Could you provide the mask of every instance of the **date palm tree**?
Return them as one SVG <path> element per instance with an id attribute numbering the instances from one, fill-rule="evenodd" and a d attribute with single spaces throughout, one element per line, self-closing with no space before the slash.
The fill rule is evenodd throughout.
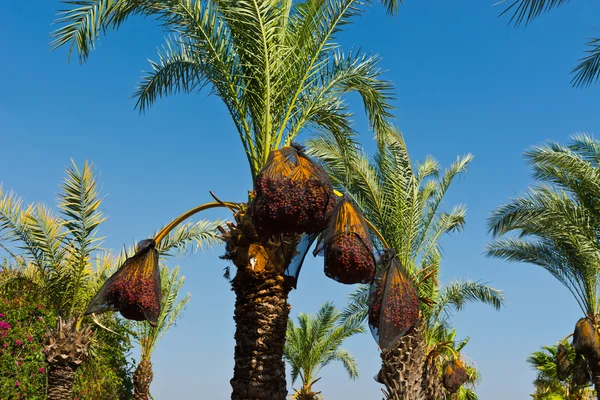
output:
<path id="1" fill-rule="evenodd" d="M 190 292 L 184 298 L 177 300 L 185 279 L 185 277 L 179 275 L 179 268 L 177 267 L 170 272 L 166 266 L 161 266 L 162 306 L 156 328 L 152 326 L 146 321 L 135 323 L 136 337 L 140 344 L 140 361 L 136 369 L 133 377 L 134 383 L 134 400 L 147 400 L 150 393 L 150 385 L 154 377 L 151 360 L 151 356 L 158 343 L 171 328 L 175 327 L 177 321 L 182 315 L 182 313 L 190 299 Z"/>
<path id="2" fill-rule="evenodd" d="M 532 397 L 537 400 L 550 400 L 554 399 L 575 400 L 590 400 L 594 398 L 592 390 L 589 383 L 581 385 L 575 383 L 571 373 L 563 379 L 560 379 L 557 373 L 557 358 L 558 344 L 553 346 L 543 346 L 541 350 L 532 353 L 527 359 L 527 363 L 538 372 L 534 384 L 536 390 Z M 570 364 L 574 363 L 576 355 L 575 351 L 569 343 L 565 341 L 563 344 L 566 348 Z"/>
<path id="3" fill-rule="evenodd" d="M 577 323 L 573 346 L 585 357 L 590 369 L 597 394 L 600 399 L 600 349 L 597 344 L 581 347 L 580 338 L 579 331 L 583 323 L 591 327 L 591 340 L 597 342 L 598 318 L 598 293 L 600 253 L 598 240 L 600 229 L 600 192 L 598 184 L 600 177 L 600 142 L 586 135 L 572 136 L 572 141 L 567 147 L 553 142 L 528 150 L 524 155 L 534 171 L 534 176 L 540 183 L 492 212 L 489 221 L 489 228 L 496 239 L 488 245 L 487 254 L 492 257 L 538 265 L 549 272 L 570 291 L 580 308 L 584 317 Z"/>
<path id="4" fill-rule="evenodd" d="M 336 310 L 333 304 L 329 302 L 322 305 L 316 316 L 299 313 L 297 327 L 292 319 L 288 321 L 286 344 L 284 350 L 284 358 L 291 367 L 292 385 L 299 376 L 302 386 L 292 397 L 298 400 L 317 400 L 321 398 L 320 392 L 313 392 L 313 385 L 322 378 L 317 377 L 320 370 L 332 362 L 337 361 L 342 363 L 351 379 L 358 379 L 358 368 L 355 358 L 347 351 L 340 348 L 344 340 L 356 334 L 365 333 L 361 324 L 339 324 L 340 312 Z"/>
<path id="5" fill-rule="evenodd" d="M 67 1 L 58 23 L 62 25 L 54 34 L 53 48 L 69 45 L 85 61 L 101 33 L 116 29 L 130 17 L 136 15 L 158 18 L 167 33 L 172 35 L 135 92 L 138 110 L 145 111 L 161 97 L 179 92 L 191 93 L 207 86 L 222 100 L 230 113 L 246 155 L 254 181 L 272 151 L 290 143 L 302 132 L 311 129 L 332 134 L 347 146 L 352 129 L 350 109 L 343 97 L 348 92 L 357 92 L 362 98 L 367 116 L 376 133 L 382 131 L 390 114 L 391 84 L 382 80 L 378 57 L 358 51 L 344 52 L 335 41 L 335 35 L 352 17 L 362 13 L 368 2 L 353 0 L 306 0 L 297 2 L 277 0 L 83 0 L 75 2 Z M 236 325 L 232 399 L 284 399 L 287 393 L 283 357 L 286 327 L 290 308 L 287 299 L 291 289 L 282 276 L 288 262 L 255 255 L 260 254 L 293 254 L 300 239 L 299 235 L 266 240 L 258 238 L 251 219 L 252 208 L 241 203 L 216 201 L 191 210 L 167 225 L 154 239 L 158 244 L 168 231 L 193 214 L 212 207 L 227 206 L 235 213 L 234 220 L 222 237 L 227 246 L 227 254 L 237 268 L 232 284 L 236 297 L 234 317 Z M 390 13 L 396 9 L 398 0 L 384 0 Z"/>
<path id="6" fill-rule="evenodd" d="M 508 13 L 512 13 L 510 23 L 517 27 L 521 25 L 527 25 L 543 14 L 568 3 L 568 1 L 562 0 L 515 0 L 505 10 L 502 14 Z M 600 37 L 589 39 L 585 56 L 579 60 L 579 64 L 572 70 L 573 77 L 570 83 L 576 87 L 583 87 L 592 85 L 598 82 L 600 75 Z"/>
<path id="7" fill-rule="evenodd" d="M 391 349 L 382 351 L 383 366 L 379 380 L 386 384 L 387 398 L 408 400 L 429 398 L 439 395 L 440 387 L 438 369 L 428 366 L 429 342 L 436 329 L 445 324 L 447 312 L 452 308 L 461 309 L 467 302 L 480 301 L 499 308 L 503 300 L 501 292 L 476 282 L 456 282 L 441 290 L 436 282 L 441 260 L 439 240 L 444 234 L 460 230 L 464 224 L 466 211 L 464 206 L 457 206 L 448 212 L 441 209 L 441 202 L 455 177 L 464 173 L 473 156 L 469 155 L 459 158 L 440 177 L 440 165 L 430 156 L 422 163 L 413 166 L 401 135 L 392 129 L 379 136 L 378 151 L 372 160 L 357 150 L 340 147 L 333 136 L 320 137 L 310 142 L 312 154 L 323 162 L 335 185 L 354 199 L 377 235 L 372 238 L 379 250 L 393 249 L 410 281 L 418 288 L 419 297 L 430 300 L 421 305 L 420 323 Z M 364 286 L 354 293 L 344 315 L 345 319 L 362 321 L 367 317 L 370 300 L 368 287 Z M 437 382 L 423 378 L 429 376 Z"/>
<path id="8" fill-rule="evenodd" d="M 56 325 L 49 327 L 44 352 L 48 365 L 48 399 L 53 400 L 71 399 L 73 383 L 76 371 L 95 353 L 91 319 L 82 316 L 94 293 L 98 290 L 114 267 L 108 260 L 113 260 L 109 253 L 101 249 L 102 239 L 98 234 L 99 227 L 106 219 L 101 210 L 102 199 L 99 194 L 91 163 L 85 163 L 82 169 L 74 164 L 66 170 L 67 175 L 61 188 L 59 199 L 58 214 L 42 204 L 24 205 L 22 200 L 11 192 L 6 193 L 0 187 L 0 236 L 3 248 L 7 249 L 10 255 L 19 259 L 22 265 L 12 271 L 10 278 L 2 281 L 0 289 L 9 290 L 17 283 L 27 285 L 28 289 L 38 293 L 41 301 L 53 309 L 57 317 Z M 183 225 L 171 234 L 159 250 L 165 254 L 195 241 L 199 243 L 215 237 L 216 223 L 201 222 L 191 225 Z M 86 367 L 92 368 L 95 363 L 91 362 Z"/>

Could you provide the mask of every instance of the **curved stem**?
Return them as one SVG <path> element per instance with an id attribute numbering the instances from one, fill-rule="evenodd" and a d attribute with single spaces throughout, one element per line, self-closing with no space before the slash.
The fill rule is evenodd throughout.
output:
<path id="1" fill-rule="evenodd" d="M 450 351 L 456 360 L 460 359 L 456 351 L 450 347 L 445 345 L 444 346 L 440 346 Z"/>
<path id="2" fill-rule="evenodd" d="M 560 342 L 566 343 L 566 342 L 569 338 L 573 336 L 573 333 L 572 333 L 568 335 Z"/>
<path id="3" fill-rule="evenodd" d="M 364 219 L 367 224 L 369 228 L 378 238 L 385 247 L 389 249 L 390 247 L 389 245 L 383 236 L 379 231 L 367 218 Z"/>
<path id="4" fill-rule="evenodd" d="M 166 226 L 156 235 L 154 239 L 157 246 L 174 228 L 185 220 L 199 212 L 212 208 L 222 207 L 226 207 L 239 210 L 240 207 L 239 204 L 230 202 L 211 202 L 199 206 L 194 208 L 179 216 Z"/>

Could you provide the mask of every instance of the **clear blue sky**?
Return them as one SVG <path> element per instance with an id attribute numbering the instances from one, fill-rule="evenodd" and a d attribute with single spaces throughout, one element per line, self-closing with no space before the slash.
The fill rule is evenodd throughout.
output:
<path id="1" fill-rule="evenodd" d="M 397 123 L 404 134 L 413 160 L 432 154 L 446 166 L 459 154 L 470 152 L 476 156 L 468 174 L 451 191 L 445 205 L 464 203 L 469 207 L 466 231 L 444 239 L 443 281 L 458 277 L 487 281 L 506 291 L 508 306 L 499 313 L 474 305 L 454 318 L 460 337 L 471 336 L 466 352 L 476 363 L 484 378 L 478 390 L 481 400 L 526 399 L 531 391 L 534 374 L 524 362 L 528 354 L 544 344 L 551 344 L 570 333 L 580 313 L 568 292 L 540 268 L 483 258 L 483 247 L 489 240 L 485 224 L 489 211 L 524 189 L 531 180 L 521 155 L 525 148 L 549 139 L 565 142 L 570 134 L 584 132 L 600 135 L 600 87 L 576 91 L 569 86 L 569 71 L 583 53 L 585 38 L 592 35 L 600 13 L 600 4 L 591 0 L 576 1 L 539 19 L 529 27 L 517 30 L 507 27 L 507 18 L 497 18 L 502 6 L 492 7 L 493 1 L 409 0 L 396 17 L 388 18 L 377 4 L 339 36 L 346 47 L 359 47 L 381 54 L 388 78 L 397 84 Z M 58 1 L 46 1 L 5 3 L 0 14 L 1 74 L 3 83 L 0 92 L 0 183 L 19 192 L 27 200 L 54 204 L 64 168 L 73 157 L 79 164 L 88 159 L 96 163 L 105 196 L 104 209 L 110 218 L 103 228 L 107 248 L 119 248 L 135 239 L 143 239 L 177 214 L 209 199 L 208 189 L 227 200 L 243 200 L 251 181 L 231 120 L 217 97 L 206 95 L 180 95 L 162 100 L 142 117 L 135 111 L 131 93 L 163 38 L 156 22 L 135 19 L 103 40 L 86 65 L 66 64 L 66 51 L 49 52 L 49 37 Z M 233 294 L 222 275 L 221 247 L 178 260 L 187 279 L 185 289 L 192 293 L 192 300 L 178 327 L 167 335 L 154 355 L 155 377 L 152 389 L 156 399 L 228 399 L 233 363 Z M 355 382 L 348 381 L 341 365 L 325 368 L 318 386 L 327 399 L 380 399 L 379 385 L 372 379 L 379 369 L 379 354 L 370 335 L 350 339 L 346 345 L 357 357 L 362 378 Z M 308 258 L 297 289 L 291 296 L 292 313 L 313 312 L 327 299 L 342 307 L 352 287 L 339 285 L 323 276 L 321 259 Z M 372 149 L 372 141 L 358 107 L 356 121 L 367 149 Z M 211 213 L 206 217 L 227 217 L 227 213 Z"/>

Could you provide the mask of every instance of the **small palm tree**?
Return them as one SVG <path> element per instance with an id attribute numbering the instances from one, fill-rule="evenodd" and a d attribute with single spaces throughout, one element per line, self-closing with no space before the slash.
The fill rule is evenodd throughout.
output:
<path id="1" fill-rule="evenodd" d="M 510 23 L 516 27 L 522 25 L 526 25 L 543 14 L 563 5 L 569 2 L 561 0 L 516 0 L 501 14 L 512 12 Z M 588 47 L 587 54 L 572 71 L 574 75 L 571 82 L 573 86 L 578 87 L 588 86 L 597 82 L 600 77 L 600 37 L 589 39 L 587 45 Z"/>
<path id="2" fill-rule="evenodd" d="M 589 400 L 594 398 L 593 391 L 588 383 L 581 385 L 576 384 L 573 379 L 573 375 L 569 374 L 565 379 L 560 379 L 557 372 L 557 360 L 558 344 L 551 346 L 543 346 L 542 349 L 531 354 L 527 359 L 528 364 L 538 372 L 534 383 L 536 391 L 532 395 L 533 399 L 542 400 L 562 399 L 567 400 Z M 565 346 L 571 366 L 574 363 L 576 355 L 575 351 L 567 341 L 561 343 Z"/>
<path id="3" fill-rule="evenodd" d="M 568 147 L 553 143 L 534 148 L 526 153 L 526 158 L 534 170 L 534 175 L 542 184 L 530 188 L 525 194 L 512 199 L 510 203 L 494 210 L 489 220 L 489 229 L 497 239 L 488 245 L 487 252 L 489 256 L 507 260 L 535 264 L 545 269 L 568 288 L 582 311 L 584 318 L 577 323 L 573 346 L 584 355 L 591 371 L 597 394 L 600 399 L 600 345 L 580 347 L 578 332 L 583 324 L 591 327 L 591 340 L 597 342 L 599 304 L 598 293 L 600 255 L 598 237 L 600 230 L 600 186 L 600 142 L 586 135 L 576 135 Z M 507 236 L 515 232 L 518 236 Z"/>
<path id="4" fill-rule="evenodd" d="M 189 292 L 184 298 L 177 301 L 178 296 L 186 277 L 179 276 L 179 267 L 175 268 L 169 273 L 167 266 L 161 266 L 161 273 L 162 299 L 162 306 L 158 321 L 157 326 L 153 327 L 146 321 L 135 323 L 136 336 L 140 344 L 140 361 L 134 374 L 134 400 L 147 400 L 150 392 L 150 385 L 154 376 L 151 361 L 151 356 L 158 343 L 170 329 L 175 326 L 190 298 Z"/>
<path id="5" fill-rule="evenodd" d="M 207 85 L 223 101 L 231 115 L 249 164 L 251 177 L 254 181 L 273 151 L 291 143 L 301 133 L 311 129 L 332 134 L 347 146 L 352 129 L 351 114 L 343 96 L 351 91 L 360 94 L 370 123 L 377 133 L 383 130 L 390 115 L 391 85 L 382 79 L 378 58 L 359 51 L 343 52 L 333 38 L 351 18 L 363 12 L 367 3 L 359 0 L 306 0 L 297 2 L 278 0 L 229 1 L 217 0 L 85 0 L 75 2 L 64 0 L 65 8 L 58 22 L 62 25 L 54 34 L 54 48 L 68 45 L 77 51 L 81 61 L 86 60 L 100 34 L 117 28 L 130 17 L 139 15 L 158 18 L 167 33 L 172 35 L 136 91 L 137 107 L 143 112 L 161 97 L 179 92 L 194 93 Z M 193 209 L 170 224 L 155 238 L 158 245 L 169 230 L 188 217 L 207 208 L 227 205 L 235 214 L 235 223 L 222 235 L 233 263 L 237 268 L 232 284 L 237 297 L 234 318 L 236 325 L 232 399 L 284 399 L 287 393 L 283 357 L 285 334 L 290 307 L 287 300 L 291 287 L 282 276 L 290 261 L 273 259 L 255 269 L 256 254 L 294 254 L 301 236 L 259 239 L 252 221 L 252 208 L 240 203 L 215 202 Z M 396 9 L 398 0 L 384 0 L 390 13 Z"/>
<path id="6" fill-rule="evenodd" d="M 299 313 L 297 327 L 292 320 L 288 320 L 287 339 L 284 351 L 284 357 L 291 367 L 292 385 L 299 376 L 302 382 L 302 388 L 296 391 L 294 398 L 300 400 L 316 400 L 322 397 L 319 392 L 313 392 L 313 386 L 320 378 L 316 376 L 322 368 L 335 361 L 341 362 L 346 370 L 350 379 L 358 379 L 358 370 L 355 358 L 347 351 L 340 348 L 344 340 L 356 334 L 364 333 L 363 327 L 359 324 L 345 323 L 339 324 L 341 314 L 335 308 L 333 304 L 328 302 L 322 305 L 316 316 Z"/>
<path id="7" fill-rule="evenodd" d="M 312 154 L 323 162 L 335 185 L 350 196 L 357 203 L 377 235 L 372 238 L 379 250 L 392 249 L 413 285 L 418 288 L 419 297 L 430 300 L 428 305 L 422 304 L 420 322 L 410 335 L 404 337 L 389 351 L 382 351 L 383 367 L 381 381 L 386 383 L 388 397 L 394 399 L 421 399 L 440 388 L 439 382 L 427 382 L 423 379 L 429 349 L 428 341 L 439 325 L 443 325 L 451 308 L 460 309 L 468 302 L 480 301 L 499 308 L 503 300 L 502 294 L 497 290 L 475 282 L 457 282 L 440 291 L 437 281 L 441 259 L 439 240 L 444 234 L 460 230 L 464 224 L 466 211 L 464 206 L 456 206 L 449 212 L 441 210 L 441 202 L 455 177 L 464 173 L 473 156 L 469 155 L 459 158 L 441 175 L 438 162 L 429 156 L 423 163 L 413 166 L 401 135 L 397 131 L 389 130 L 379 136 L 378 151 L 372 161 L 355 148 L 350 150 L 338 144 L 333 136 L 318 138 L 310 142 Z M 344 318 L 354 321 L 362 321 L 367 317 L 370 301 L 369 288 L 364 286 L 352 295 L 350 304 L 344 312 Z M 429 375 L 434 379 L 439 375 L 437 371 Z"/>
<path id="8" fill-rule="evenodd" d="M 74 164 L 66 170 L 67 176 L 60 191 L 58 215 L 42 204 L 24 206 L 22 200 L 11 192 L 7 193 L 0 189 L 0 236 L 3 248 L 9 249 L 11 242 L 15 242 L 17 247 L 8 251 L 22 265 L 11 271 L 11 277 L 0 282 L 2 290 L 11 290 L 15 283 L 26 284 L 29 290 L 37 292 L 41 301 L 53 309 L 57 317 L 56 325 L 49 328 L 44 354 L 48 363 L 48 399 L 53 400 L 71 399 L 73 382 L 76 372 L 94 352 L 91 320 L 82 316 L 88 303 L 115 267 L 112 256 L 101 248 L 102 238 L 98 236 L 98 229 L 106 219 L 100 208 L 102 202 L 91 164 L 85 163 L 81 169 Z M 192 225 L 182 225 L 164 241 L 160 251 L 164 253 L 171 253 L 178 248 L 182 249 L 192 242 L 200 243 L 209 238 L 215 239 L 216 223 L 200 222 Z M 91 362 L 88 368 L 92 368 L 97 363 Z"/>

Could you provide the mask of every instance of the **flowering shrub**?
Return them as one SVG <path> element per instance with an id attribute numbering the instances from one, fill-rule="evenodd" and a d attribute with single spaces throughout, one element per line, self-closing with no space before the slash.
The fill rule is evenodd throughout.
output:
<path id="1" fill-rule="evenodd" d="M 46 372 L 45 360 L 41 350 L 43 343 L 47 320 L 54 321 L 53 314 L 40 305 L 22 298 L 4 299 L 0 298 L 0 400 L 25 399 L 32 400 L 45 398 Z"/>
<path id="2" fill-rule="evenodd" d="M 39 400 L 46 399 L 46 380 L 47 366 L 42 351 L 46 326 L 55 326 L 55 317 L 52 311 L 34 301 L 19 297 L 4 298 L 0 295 L 0 400 Z M 93 365 L 85 363 L 77 371 L 74 387 L 74 396 L 80 400 L 107 400 L 120 399 L 124 400 L 132 398 L 132 384 L 133 362 L 128 362 L 127 357 L 132 346 L 125 324 L 115 318 L 106 318 L 105 324 L 119 335 L 95 328 L 93 345 L 96 356 Z"/>

